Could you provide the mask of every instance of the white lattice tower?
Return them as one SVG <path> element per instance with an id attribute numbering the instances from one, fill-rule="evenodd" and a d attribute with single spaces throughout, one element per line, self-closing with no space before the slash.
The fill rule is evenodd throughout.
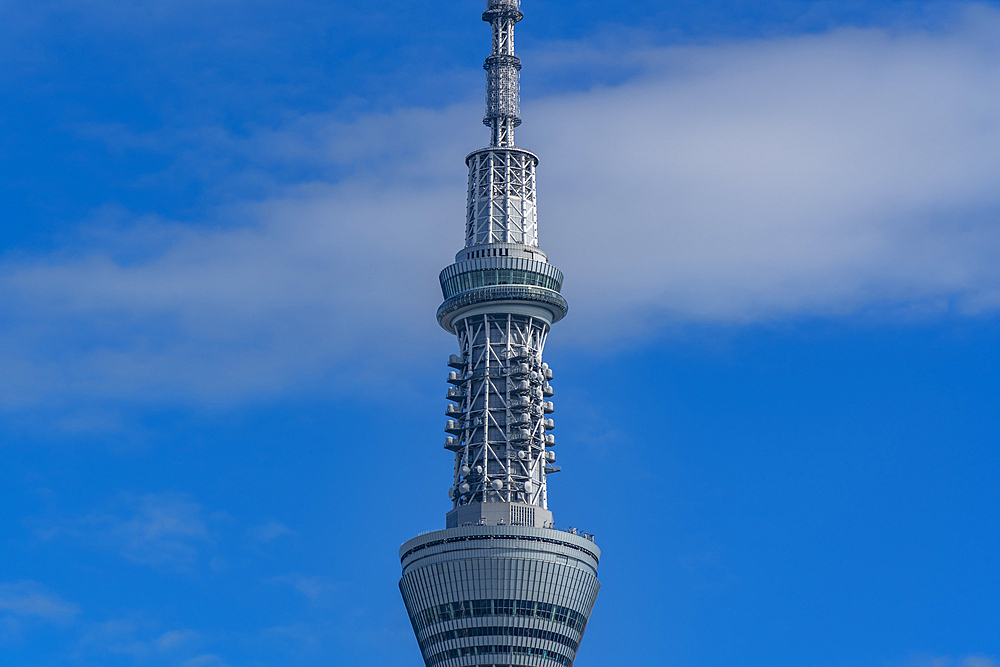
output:
<path id="1" fill-rule="evenodd" d="M 459 350 L 449 360 L 446 449 L 454 453 L 451 505 L 444 530 L 426 532 L 405 542 L 398 550 L 402 571 L 399 587 L 426 667 L 573 667 L 600 585 L 596 574 L 601 554 L 592 535 L 572 529 L 556 530 L 548 502 L 548 476 L 559 470 L 555 462 L 550 379 L 554 376 L 542 357 L 551 325 L 565 316 L 568 307 L 560 292 L 564 276 L 538 247 L 535 190 L 536 156 L 514 146 L 514 128 L 520 124 L 518 105 L 519 62 L 514 53 L 513 28 L 522 17 L 517 0 L 489 0 L 483 18 L 493 26 L 493 49 L 484 66 L 487 73 L 486 124 L 491 130 L 490 146 L 470 153 L 466 244 L 439 276 L 444 300 L 436 313 L 442 328 L 457 336 Z"/>
<path id="2" fill-rule="evenodd" d="M 489 0 L 483 19 L 493 26 L 493 50 L 483 66 L 487 73 L 486 115 L 483 122 L 491 129 L 491 146 L 472 152 L 466 159 L 469 171 L 466 245 L 453 263 L 440 274 L 445 302 L 437 313 L 443 328 L 458 335 L 460 354 L 452 356 L 450 382 L 446 447 L 456 453 L 452 492 L 454 520 L 492 521 L 485 508 L 480 507 L 478 517 L 460 508 L 493 503 L 528 505 L 531 525 L 550 525 L 546 478 L 560 469 L 555 466 L 553 420 L 549 418 L 552 372 L 542 360 L 544 343 L 551 324 L 566 315 L 567 305 L 559 293 L 564 278 L 538 247 L 535 184 L 536 155 L 514 146 L 514 128 L 519 125 L 518 77 L 521 64 L 514 54 L 513 27 L 522 17 L 517 0 Z"/>
<path id="3" fill-rule="evenodd" d="M 473 152 L 465 159 L 469 169 L 466 246 L 495 243 L 512 243 L 537 246 L 537 221 L 535 187 L 535 169 L 539 161 L 534 154 L 514 147 L 514 128 L 520 125 L 519 110 L 519 79 L 520 61 L 514 54 L 514 24 L 522 18 L 517 0 L 490 0 L 482 20 L 490 22 L 493 30 L 493 51 L 484 64 L 487 75 L 485 124 L 492 129 L 490 146 Z"/>

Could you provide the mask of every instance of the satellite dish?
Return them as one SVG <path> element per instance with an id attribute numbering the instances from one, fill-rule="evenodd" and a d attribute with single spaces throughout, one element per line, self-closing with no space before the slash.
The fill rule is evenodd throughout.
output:
<path id="1" fill-rule="evenodd" d="M 531 494 L 534 490 L 534 486 L 532 482 L 528 481 L 524 483 L 524 489 L 525 493 Z"/>
<path id="2" fill-rule="evenodd" d="M 499 479 L 494 479 L 491 483 L 491 488 L 492 486 L 493 490 L 498 491 L 502 489 L 503 487 L 503 481 Z"/>
<path id="3" fill-rule="evenodd" d="M 465 494 L 469 493 L 470 489 L 470 487 L 468 483 L 463 483 L 459 485 L 458 489 L 460 493 L 464 495 Z"/>
<path id="4" fill-rule="evenodd" d="M 461 476 L 466 476 L 470 474 L 471 470 L 468 465 L 462 465 L 459 471 Z"/>

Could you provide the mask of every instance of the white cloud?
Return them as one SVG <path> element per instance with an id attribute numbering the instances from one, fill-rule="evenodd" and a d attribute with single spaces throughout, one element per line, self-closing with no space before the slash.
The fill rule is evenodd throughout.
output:
<path id="1" fill-rule="evenodd" d="M 945 656 L 922 655 L 914 657 L 910 661 L 911 667 L 997 667 L 997 662 L 990 656 L 979 654 L 974 654 L 956 658 Z"/>
<path id="2" fill-rule="evenodd" d="M 151 641 L 159 651 L 171 651 L 188 646 L 193 642 L 199 639 L 199 634 L 192 630 L 173 630 L 162 633 L 163 634 Z"/>
<path id="3" fill-rule="evenodd" d="M 127 496 L 121 501 L 116 511 L 87 515 L 80 523 L 79 534 L 86 540 L 100 547 L 114 550 L 129 561 L 150 566 L 182 569 L 190 566 L 198 559 L 204 547 L 212 542 L 209 527 L 199 505 L 182 494 L 148 494 L 140 497 Z"/>
<path id="4" fill-rule="evenodd" d="M 201 640 L 201 636 L 195 631 L 187 629 L 162 632 L 156 629 L 157 624 L 140 617 L 134 616 L 109 620 L 101 623 L 91 624 L 83 634 L 80 640 L 81 647 L 91 651 L 104 652 L 116 655 L 127 655 L 137 660 L 148 660 L 151 656 L 166 655 L 172 656 L 177 652 L 186 649 L 192 650 Z"/>
<path id="5" fill-rule="evenodd" d="M 219 656 L 215 654 L 203 654 L 187 660 L 182 663 L 183 667 L 226 667 L 227 663 Z"/>
<path id="6" fill-rule="evenodd" d="M 269 542 L 283 536 L 293 536 L 297 532 L 282 523 L 277 521 L 271 521 L 261 525 L 252 527 L 248 531 L 248 535 L 254 540 L 260 542 Z"/>
<path id="7" fill-rule="evenodd" d="M 14 583 L 0 583 L 0 612 L 20 617 L 28 617 L 60 623 L 71 622 L 80 611 L 75 604 L 68 603 L 57 595 L 47 592 L 40 584 L 30 581 L 23 581 Z"/>
<path id="8" fill-rule="evenodd" d="M 965 658 L 962 662 L 963 667 L 997 667 L 997 664 L 995 660 L 988 656 L 982 655 L 973 655 Z"/>
<path id="9" fill-rule="evenodd" d="M 262 632 L 262 636 L 266 640 L 284 645 L 291 645 L 300 650 L 315 651 L 321 647 L 329 632 L 324 628 L 307 623 L 298 623 L 293 625 L 271 627 Z"/>
<path id="10" fill-rule="evenodd" d="M 336 590 L 339 585 L 322 576 L 309 576 L 298 573 L 292 573 L 271 578 L 267 580 L 270 583 L 280 583 L 289 585 L 303 595 L 312 600 L 317 600 Z"/>
<path id="11" fill-rule="evenodd" d="M 1000 173 L 1000 56 L 995 47 L 1000 21 L 995 11 L 975 7 L 960 26 L 940 33 L 889 34 L 875 30 L 844 30 L 829 34 L 708 48 L 668 49 L 648 52 L 648 74 L 625 85 L 541 102 L 533 112 L 537 127 L 545 128 L 542 209 L 557 260 L 570 269 L 566 292 L 586 327 L 628 319 L 740 322 L 799 315 L 834 315 L 872 308 L 978 311 L 1000 304 L 998 177 Z"/>
<path id="12" fill-rule="evenodd" d="M 963 20 L 935 31 L 856 30 L 701 47 L 604 50 L 639 72 L 623 84 L 526 101 L 520 143 L 538 152 L 541 244 L 568 276 L 565 291 L 573 310 L 559 334 L 582 344 L 604 344 L 677 322 L 739 323 L 866 312 L 884 316 L 993 312 L 1000 301 L 1000 51 L 1000 13 L 971 5 Z M 150 219 L 122 225 L 108 208 L 75 244 L 46 256 L 8 256 L 0 268 L 0 405 L 16 408 L 89 401 L 246 401 L 320 384 L 345 393 L 398 374 L 381 374 L 448 342 L 431 320 L 440 296 L 433 277 L 459 247 L 463 230 L 464 175 L 461 157 L 483 139 L 477 102 L 440 111 L 405 110 L 344 125 L 315 114 L 241 141 L 206 129 L 204 151 L 224 150 L 252 157 L 251 182 L 277 164 L 305 164 L 330 174 L 329 181 L 267 189 L 274 197 L 222 207 L 210 224 L 194 227 Z M 584 45 L 583 51 L 601 56 L 601 46 Z M 580 45 L 562 45 L 565 52 L 581 53 Z"/>

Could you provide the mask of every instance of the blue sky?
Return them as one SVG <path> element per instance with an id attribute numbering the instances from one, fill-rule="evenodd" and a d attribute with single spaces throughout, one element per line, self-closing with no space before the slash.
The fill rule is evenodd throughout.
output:
<path id="1" fill-rule="evenodd" d="M 450 455 L 442 449 L 446 360 L 455 343 L 434 323 L 438 274 L 462 244 L 466 152 L 487 141 L 480 117 L 488 33 L 477 2 L 351 4 L 298 0 L 12 0 L 0 6 L 0 452 L 0 664 L 228 667 L 421 664 L 398 592 L 398 544 L 419 532 L 443 526 Z M 1000 2 L 532 2 L 519 28 L 524 120 L 517 143 L 539 153 L 540 244 L 565 274 L 571 313 L 552 333 L 545 355 L 554 370 L 561 473 L 550 482 L 556 522 L 597 533 L 604 586 L 577 663 L 719 667 L 996 667 L 1000 662 L 1000 486 L 1000 224 Z"/>

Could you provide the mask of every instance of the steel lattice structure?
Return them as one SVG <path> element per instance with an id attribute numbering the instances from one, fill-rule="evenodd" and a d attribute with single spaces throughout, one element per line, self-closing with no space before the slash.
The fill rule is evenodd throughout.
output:
<path id="1" fill-rule="evenodd" d="M 445 301 L 438 313 L 442 327 L 458 335 L 461 354 L 452 357 L 449 381 L 456 386 L 447 393 L 456 405 L 449 405 L 446 448 L 456 452 L 452 497 L 455 510 L 474 503 L 511 502 L 524 503 L 543 512 L 528 511 L 540 525 L 552 524 L 548 513 L 546 476 L 559 470 L 550 447 L 555 445 L 553 420 L 544 416 L 554 409 L 550 402 L 552 373 L 541 357 L 549 326 L 565 315 L 568 306 L 559 294 L 563 276 L 538 248 L 535 170 L 539 160 L 534 154 L 514 146 L 514 128 L 519 125 L 519 59 L 514 54 L 514 25 L 523 17 L 516 0 L 489 0 L 482 19 L 492 24 L 492 53 L 486 60 L 486 114 L 483 121 L 491 130 L 491 144 L 466 156 L 469 175 L 465 249 L 456 255 L 456 262 L 440 274 Z"/>
<path id="2" fill-rule="evenodd" d="M 600 552 L 590 535 L 556 530 L 548 502 L 548 476 L 559 471 L 554 455 L 552 371 L 541 358 L 551 325 L 564 317 L 569 307 L 560 293 L 564 277 L 537 246 L 536 155 L 514 146 L 514 130 L 519 124 L 519 59 L 514 54 L 514 25 L 522 19 L 518 0 L 489 0 L 482 18 L 492 25 L 492 52 L 483 65 L 487 74 L 485 123 L 491 130 L 490 146 L 471 152 L 465 160 L 469 170 L 465 246 L 439 275 L 444 301 L 436 312 L 442 328 L 457 336 L 460 351 L 449 358 L 445 448 L 454 453 L 452 508 L 446 515 L 446 529 L 410 540 L 399 550 L 404 573 L 400 586 L 426 664 L 450 667 L 511 667 L 515 665 L 572 665 L 599 587 L 596 576 Z"/>
<path id="3" fill-rule="evenodd" d="M 518 8 L 518 0 L 490 0 L 482 19 L 491 23 L 493 35 L 492 52 L 484 64 L 487 75 L 485 124 L 491 129 L 490 147 L 472 152 L 466 159 L 469 175 L 466 246 L 497 243 L 509 243 L 537 246 L 537 225 L 535 187 L 535 169 L 538 163 L 537 156 L 514 146 L 514 128 L 520 125 L 519 110 L 519 81 L 520 61 L 514 54 L 514 25 L 524 17 Z"/>

